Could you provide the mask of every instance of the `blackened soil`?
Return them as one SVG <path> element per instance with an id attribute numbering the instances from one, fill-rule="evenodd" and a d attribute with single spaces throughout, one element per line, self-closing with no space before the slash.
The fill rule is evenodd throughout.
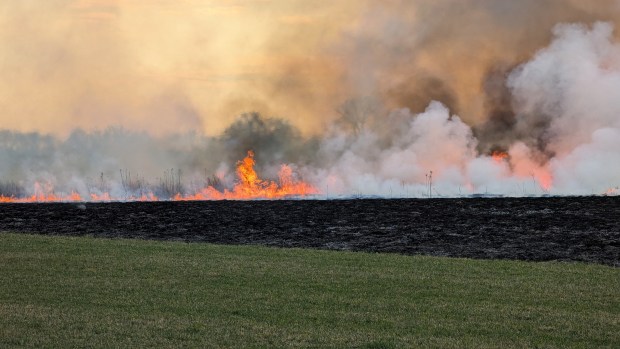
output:
<path id="1" fill-rule="evenodd" d="M 327 200 L 183 202 L 52 204 L 0 204 L 0 231 L 39 233 L 52 235 L 89 236 L 117 238 L 132 238 L 227 244 L 256 244 L 272 246 L 312 248 L 478 258 L 492 258 L 540 261 L 552 260 L 592 262 L 620 266 L 620 197 L 552 197 L 548 198 L 488 199 Z"/>

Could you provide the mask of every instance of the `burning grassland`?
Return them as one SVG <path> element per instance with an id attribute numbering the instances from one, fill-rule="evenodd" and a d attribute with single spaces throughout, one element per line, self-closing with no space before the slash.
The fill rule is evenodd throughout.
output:
<path id="1" fill-rule="evenodd" d="M 121 171 L 121 182 L 126 195 L 122 197 L 115 197 L 108 192 L 92 193 L 87 197 L 82 197 L 78 192 L 72 192 L 68 195 L 56 194 L 52 184 L 42 185 L 35 181 L 34 195 L 26 197 L 14 193 L 20 193 L 24 190 L 12 183 L 5 185 L 3 189 L 12 191 L 11 195 L 0 194 L 0 203 L 64 202 L 96 201 L 158 201 L 162 195 L 165 200 L 182 201 L 209 200 L 241 200 L 264 199 L 299 198 L 319 193 L 316 189 L 309 184 L 296 179 L 291 167 L 287 165 L 282 165 L 279 172 L 277 181 L 270 181 L 260 179 L 254 168 L 255 164 L 253 151 L 249 151 L 246 157 L 237 163 L 236 173 L 238 179 L 232 190 L 215 188 L 222 182 L 216 179 L 208 179 L 205 187 L 196 192 L 189 194 L 182 193 L 181 177 L 180 173 L 174 178 L 174 171 L 170 171 L 171 177 L 167 177 L 156 190 L 139 179 L 133 182 L 129 173 Z"/>
<path id="2" fill-rule="evenodd" d="M 554 27 L 550 41 L 538 51 L 503 69 L 491 70 L 480 88 L 483 94 L 479 102 L 486 106 L 477 121 L 459 115 L 458 103 L 441 98 L 425 100 L 422 108 L 395 106 L 380 93 L 353 94 L 333 110 L 337 118 L 325 122 L 325 128 L 319 133 L 306 133 L 283 119 L 264 117 L 257 113 L 243 114 L 218 136 L 209 136 L 199 132 L 156 136 L 115 127 L 91 132 L 75 130 L 66 139 L 37 133 L 0 131 L 0 202 L 210 200 L 244 199 L 380 197 L 401 198 L 430 197 L 580 195 L 616 195 L 620 180 L 620 49 L 612 23 L 596 22 L 591 24 L 559 24 Z"/>

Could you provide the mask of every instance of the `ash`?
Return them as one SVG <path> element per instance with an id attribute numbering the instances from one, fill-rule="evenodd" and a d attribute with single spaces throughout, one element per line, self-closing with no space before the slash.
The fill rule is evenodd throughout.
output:
<path id="1" fill-rule="evenodd" d="M 3 204 L 0 208 L 0 231 L 59 235 L 203 242 L 222 244 L 252 244 L 271 246 L 396 253 L 491 259 L 511 259 L 535 261 L 580 261 L 620 266 L 620 197 L 548 197 L 534 198 L 401 199 L 237 201 L 100 203 L 68 204 Z"/>

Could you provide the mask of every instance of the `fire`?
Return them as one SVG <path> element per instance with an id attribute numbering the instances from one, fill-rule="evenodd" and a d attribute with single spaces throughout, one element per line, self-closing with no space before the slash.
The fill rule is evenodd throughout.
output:
<path id="1" fill-rule="evenodd" d="M 279 172 L 277 182 L 260 179 L 254 168 L 255 164 L 253 151 L 248 151 L 247 157 L 237 163 L 236 172 L 238 180 L 231 190 L 225 189 L 221 192 L 212 186 L 206 186 L 195 193 L 185 195 L 178 193 L 170 199 L 177 201 L 204 200 L 229 200 L 268 199 L 276 199 L 294 196 L 301 197 L 319 192 L 314 187 L 307 183 L 296 179 L 292 168 L 288 165 L 282 165 Z M 51 183 L 40 183 L 36 182 L 33 189 L 34 194 L 28 197 L 0 196 L 0 203 L 62 202 L 78 202 L 83 201 L 82 195 L 74 191 L 67 195 L 56 193 Z M 111 201 L 159 201 L 158 197 L 152 192 L 147 192 L 116 199 L 108 191 L 103 193 L 89 193 L 90 201 L 104 202 Z"/>
<path id="2" fill-rule="evenodd" d="M 298 182 L 294 180 L 293 175 L 293 171 L 291 167 L 287 165 L 282 165 L 279 174 L 280 188 L 279 193 L 282 195 L 297 195 L 304 196 L 308 194 L 317 194 L 318 192 L 315 188 L 307 183 L 303 182 Z"/>
<path id="3" fill-rule="evenodd" d="M 67 192 L 57 192 L 51 183 L 43 183 L 35 182 L 31 196 L 12 196 L 17 194 L 6 196 L 0 195 L 0 203 L 62 202 L 80 202 L 85 200 L 95 202 L 126 201 L 153 201 L 168 200 L 175 201 L 230 200 L 276 199 L 291 197 L 303 197 L 320 193 L 313 185 L 301 180 L 290 165 L 284 164 L 280 166 L 277 180 L 262 180 L 255 169 L 256 163 L 253 151 L 248 151 L 247 156 L 236 163 L 235 175 L 237 179 L 233 185 L 226 189 L 222 189 L 220 180 L 209 181 L 202 187 L 188 193 L 183 191 L 162 194 L 162 198 L 158 197 L 157 187 L 143 186 L 134 192 L 125 189 L 119 194 L 113 195 L 109 192 L 99 190 L 95 193 L 89 193 L 84 197 L 75 191 Z M 490 155 L 495 162 L 503 164 L 509 162 L 514 175 L 520 178 L 530 178 L 537 183 L 542 191 L 547 193 L 553 188 L 553 177 L 551 171 L 546 167 L 542 167 L 530 162 L 518 162 L 518 157 L 512 156 L 505 152 L 495 151 Z M 604 195 L 618 195 L 618 188 L 612 188 Z M 474 191 L 472 183 L 467 182 L 466 186 L 470 192 Z M 328 182 L 334 182 L 336 178 L 328 177 Z M 179 180 L 178 188 L 182 188 Z"/>
<path id="4" fill-rule="evenodd" d="M 80 194 L 74 191 L 67 195 L 60 195 L 55 193 L 52 183 L 43 183 L 35 182 L 34 187 L 34 194 L 28 197 L 0 196 L 0 203 L 23 203 L 46 202 L 79 202 L 83 200 Z"/>
<path id="5" fill-rule="evenodd" d="M 254 169 L 255 162 L 254 159 L 254 154 L 252 151 L 248 151 L 248 155 L 241 161 L 237 165 L 237 175 L 241 182 L 235 186 L 235 191 L 241 194 L 242 197 L 251 197 L 259 195 L 259 194 L 263 188 L 267 189 L 267 193 L 273 192 L 273 188 L 266 188 L 270 187 L 270 183 L 261 181 Z"/>
<path id="6" fill-rule="evenodd" d="M 104 193 L 99 195 L 99 194 L 92 193 L 90 194 L 92 202 L 93 201 L 112 201 L 112 200 L 109 193 Z"/>
<path id="7" fill-rule="evenodd" d="M 279 178 L 278 182 L 269 181 L 260 179 L 254 168 L 255 164 L 254 155 L 253 151 L 248 151 L 247 157 L 237 163 L 236 173 L 238 178 L 238 183 L 230 190 L 225 190 L 221 192 L 210 186 L 193 195 L 185 196 L 178 195 L 173 199 L 178 200 L 223 200 L 227 199 L 236 200 L 261 199 L 276 199 L 294 196 L 304 196 L 319 193 L 314 187 L 307 183 L 295 180 L 292 168 L 287 165 L 282 165 L 279 172 Z"/>
<path id="8" fill-rule="evenodd" d="M 552 174 L 546 171 L 538 171 L 535 175 L 536 179 L 540 185 L 542 189 L 546 192 L 548 192 L 552 189 L 553 185 L 553 179 Z"/>
<path id="9" fill-rule="evenodd" d="M 505 152 L 501 151 L 494 151 L 491 155 L 491 156 L 495 162 L 500 163 L 501 163 L 508 160 L 509 158 L 509 154 Z"/>

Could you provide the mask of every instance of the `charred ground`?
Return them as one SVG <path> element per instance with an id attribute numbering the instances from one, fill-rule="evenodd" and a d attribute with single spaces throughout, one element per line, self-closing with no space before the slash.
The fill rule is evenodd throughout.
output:
<path id="1" fill-rule="evenodd" d="M 537 261 L 555 260 L 592 262 L 620 266 L 620 197 L 551 197 L 549 198 L 469 199 L 331 200 L 233 201 L 100 203 L 6 204 L 0 205 L 0 231 L 77 236 L 91 236 L 111 238 L 130 238 L 226 244 L 254 244 L 274 246 L 399 253 L 459 257 L 513 259 Z"/>

